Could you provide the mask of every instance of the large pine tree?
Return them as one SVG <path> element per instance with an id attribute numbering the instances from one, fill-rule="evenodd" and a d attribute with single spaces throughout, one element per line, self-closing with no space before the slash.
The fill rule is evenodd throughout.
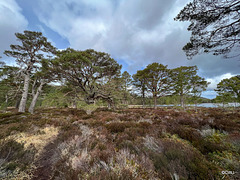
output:
<path id="1" fill-rule="evenodd" d="M 51 45 L 51 43 L 47 41 L 47 38 L 43 36 L 41 32 L 28 31 L 24 31 L 24 33 L 16 33 L 17 40 L 20 42 L 20 45 L 10 45 L 11 50 L 8 50 L 4 52 L 5 55 L 10 56 L 16 58 L 16 61 L 20 68 L 21 68 L 21 72 L 24 77 L 24 83 L 22 96 L 19 107 L 19 112 L 25 112 L 28 95 L 29 86 L 31 74 L 35 71 L 36 72 L 42 59 L 48 54 L 50 53 L 51 54 L 55 52 L 55 48 Z"/>

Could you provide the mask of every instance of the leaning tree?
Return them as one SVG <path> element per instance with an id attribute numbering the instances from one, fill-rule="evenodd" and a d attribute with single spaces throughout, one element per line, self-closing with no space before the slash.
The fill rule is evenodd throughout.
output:
<path id="1" fill-rule="evenodd" d="M 24 77 L 24 83 L 22 95 L 19 107 L 19 112 L 25 112 L 27 99 L 28 95 L 29 86 L 31 75 L 34 71 L 35 73 L 39 67 L 41 61 L 45 56 L 54 54 L 56 49 L 52 46 L 50 42 L 48 42 L 46 37 L 43 36 L 41 32 L 28 31 L 24 31 L 24 33 L 15 33 L 17 39 L 20 43 L 20 45 L 10 45 L 11 50 L 6 50 L 4 53 L 5 55 L 16 58 L 16 61 L 20 68 L 21 68 L 21 72 Z"/>
<path id="2" fill-rule="evenodd" d="M 55 81 L 57 79 L 56 75 L 57 76 L 55 72 L 51 66 L 52 65 L 51 61 L 52 59 L 48 58 L 50 59 L 42 59 L 40 63 L 41 66 L 40 66 L 38 70 L 32 77 L 31 91 L 32 99 L 31 103 L 29 107 L 28 111 L 33 114 L 38 99 L 43 90 L 44 86 L 48 83 Z"/>
<path id="3" fill-rule="evenodd" d="M 226 57 L 230 57 L 229 53 L 231 52 L 232 57 L 240 55 L 239 51 L 240 45 L 240 0 L 194 0 L 187 4 L 176 17 L 175 20 L 182 21 L 188 21 L 191 23 L 188 28 L 188 31 L 191 31 L 191 36 L 190 41 L 183 48 L 187 56 L 190 60 L 194 56 L 201 53 L 213 53 L 214 55 L 218 55 L 222 54 Z"/>
<path id="4" fill-rule="evenodd" d="M 57 58 L 54 60 L 53 65 L 56 72 L 58 72 L 58 77 L 64 81 L 69 83 L 80 90 L 84 97 L 84 101 L 88 104 L 91 104 L 95 102 L 95 100 L 101 99 L 105 100 L 110 103 L 112 103 L 113 97 L 113 92 L 109 91 L 109 87 L 114 78 L 116 78 L 120 73 L 121 66 L 112 58 L 107 53 L 94 51 L 93 49 L 89 49 L 84 51 L 79 51 L 72 49 L 68 48 L 68 49 L 61 51 L 57 52 Z"/>

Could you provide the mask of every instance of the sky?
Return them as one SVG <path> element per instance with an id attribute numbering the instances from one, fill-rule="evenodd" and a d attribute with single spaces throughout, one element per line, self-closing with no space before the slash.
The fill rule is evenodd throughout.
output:
<path id="1" fill-rule="evenodd" d="M 220 56 L 214 56 L 210 54 L 204 54 L 195 56 L 192 60 L 188 60 L 182 48 L 189 40 L 191 34 L 187 30 L 189 22 L 179 22 L 173 20 L 184 6 L 192 0 L 103 0 L 5 0 L 0 0 L 0 55 L 5 62 L 10 65 L 14 65 L 15 61 L 4 56 L 3 52 L 10 49 L 9 45 L 17 43 L 14 33 L 26 30 L 37 31 L 41 31 L 56 48 L 63 49 L 69 47 L 80 50 L 90 49 L 89 48 L 108 53 L 123 66 L 122 71 L 127 70 L 130 74 L 134 74 L 138 70 L 145 68 L 149 64 L 155 62 L 161 63 L 168 66 L 168 68 L 175 68 L 181 66 L 190 66 L 197 65 L 199 75 L 211 83 L 202 96 L 209 98 L 214 98 L 216 94 L 214 90 L 219 82 L 223 79 L 239 74 L 240 58 L 225 59 Z"/>

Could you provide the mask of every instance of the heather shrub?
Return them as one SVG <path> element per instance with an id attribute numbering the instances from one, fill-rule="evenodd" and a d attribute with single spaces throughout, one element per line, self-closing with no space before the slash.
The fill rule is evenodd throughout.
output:
<path id="1" fill-rule="evenodd" d="M 123 140 L 125 141 L 120 142 L 118 146 L 116 147 L 119 149 L 127 149 L 131 152 L 129 153 L 135 154 L 139 154 L 140 152 L 140 150 L 137 145 L 133 143 L 134 142 L 127 140 Z"/>
<path id="2" fill-rule="evenodd" d="M 131 128 L 127 128 L 124 132 L 125 133 L 129 136 L 128 137 L 127 139 L 134 141 L 137 137 L 145 136 L 146 132 L 147 134 L 147 129 L 136 127 L 129 127 Z"/>
<path id="3" fill-rule="evenodd" d="M 104 126 L 112 133 L 117 133 L 122 132 L 126 129 L 124 128 L 127 128 L 125 123 L 121 123 L 113 122 L 115 123 L 111 123 Z"/>
<path id="4" fill-rule="evenodd" d="M 123 123 L 119 122 L 111 122 L 113 123 L 106 124 L 105 127 L 112 133 L 118 133 L 122 132 L 127 128 L 137 126 L 136 123 L 128 122 L 121 122 Z"/>
<path id="5" fill-rule="evenodd" d="M 213 178 L 218 176 L 217 172 L 218 172 L 216 167 L 207 161 L 199 152 L 195 150 L 190 146 L 181 142 L 170 140 L 165 139 L 162 143 L 163 143 L 163 149 L 162 153 L 158 153 L 155 151 L 151 150 L 149 151 L 149 155 L 151 158 L 158 173 L 164 176 L 164 178 L 172 177 L 173 175 L 177 176 L 181 179 L 182 178 L 188 179 L 188 178 L 192 179 L 196 178 L 203 179 L 206 177 L 211 177 Z M 178 170 L 181 169 L 181 171 Z"/>
<path id="6" fill-rule="evenodd" d="M 0 147 L 0 178 L 8 177 L 13 176 L 13 179 L 18 174 L 21 172 L 23 172 L 30 168 L 31 165 L 34 159 L 35 153 L 36 151 L 34 147 L 33 147 L 26 149 L 25 150 L 24 145 L 17 142 L 15 140 L 9 139 L 10 140 L 2 141 L 1 140 Z M 20 172 L 16 174 L 15 172 Z"/>
<path id="7" fill-rule="evenodd" d="M 190 141 L 190 142 L 199 141 L 201 140 L 201 136 L 199 132 L 196 130 L 195 129 L 182 126 L 178 125 L 180 126 L 176 126 L 175 128 L 168 128 L 168 131 L 172 134 L 177 134 L 180 138 Z"/>

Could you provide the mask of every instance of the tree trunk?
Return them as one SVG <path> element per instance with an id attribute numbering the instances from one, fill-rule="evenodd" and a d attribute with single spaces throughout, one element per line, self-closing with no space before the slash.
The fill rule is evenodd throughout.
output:
<path id="1" fill-rule="evenodd" d="M 106 101 L 108 102 L 108 109 L 112 109 L 115 110 L 115 106 L 114 101 L 110 100 Z"/>
<path id="2" fill-rule="evenodd" d="M 77 109 L 77 104 L 75 100 L 73 102 L 73 108 Z"/>
<path id="3" fill-rule="evenodd" d="M 153 97 L 154 101 L 154 109 L 158 108 L 157 107 L 157 97 L 155 93 L 154 93 Z"/>
<path id="4" fill-rule="evenodd" d="M 111 109 L 111 104 L 108 100 L 108 109 Z"/>
<path id="5" fill-rule="evenodd" d="M 6 113 L 8 107 L 8 103 L 9 97 L 8 99 L 8 94 L 6 94 L 5 97 L 5 111 Z"/>
<path id="6" fill-rule="evenodd" d="M 15 104 L 15 108 L 18 109 L 19 107 L 20 101 L 21 99 L 17 97 L 16 103 Z"/>
<path id="7" fill-rule="evenodd" d="M 43 86 L 45 83 L 43 82 L 42 81 L 38 88 L 36 93 L 35 93 L 30 106 L 28 110 L 31 114 L 33 114 L 36 103 L 39 96 L 42 90 Z"/>
<path id="8" fill-rule="evenodd" d="M 184 96 L 182 95 L 180 95 L 181 107 L 185 108 L 184 107 Z"/>
<path id="9" fill-rule="evenodd" d="M 197 100 L 195 100 L 195 112 L 197 112 Z"/>
<path id="10" fill-rule="evenodd" d="M 17 111 L 21 112 L 25 112 L 26 105 L 27 101 L 28 92 L 30 80 L 30 76 L 29 74 L 25 74 L 24 84 L 22 96 L 19 106 L 19 110 Z"/>
<path id="11" fill-rule="evenodd" d="M 77 92 L 75 90 L 75 96 L 73 100 L 73 108 L 77 109 L 77 95 L 76 94 Z"/>
<path id="12" fill-rule="evenodd" d="M 144 109 L 145 103 L 145 92 L 143 90 L 142 95 L 142 105 Z"/>

